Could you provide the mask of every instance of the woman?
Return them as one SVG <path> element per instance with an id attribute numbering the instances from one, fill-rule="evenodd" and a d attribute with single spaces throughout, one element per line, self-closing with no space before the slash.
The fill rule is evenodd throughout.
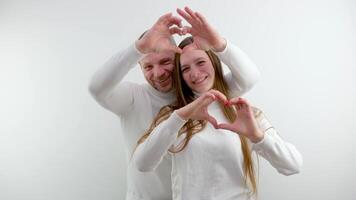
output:
<path id="1" fill-rule="evenodd" d="M 164 156 L 172 157 L 172 185 L 173 199 L 252 199 L 257 192 L 256 174 L 251 153 L 253 151 L 265 158 L 281 173 L 287 175 L 298 173 L 302 163 L 302 157 L 294 146 L 282 140 L 259 109 L 251 107 L 247 101 L 241 98 L 230 96 L 235 92 L 230 90 L 224 78 L 220 60 L 212 51 L 203 51 L 194 42 L 193 38 L 186 38 L 179 46 L 182 50 L 182 54 L 176 56 L 176 67 L 173 73 L 174 83 L 177 99 L 177 103 L 162 108 L 147 132 L 138 142 L 137 148 L 133 155 L 133 159 L 140 171 L 150 171 L 156 168 Z"/>

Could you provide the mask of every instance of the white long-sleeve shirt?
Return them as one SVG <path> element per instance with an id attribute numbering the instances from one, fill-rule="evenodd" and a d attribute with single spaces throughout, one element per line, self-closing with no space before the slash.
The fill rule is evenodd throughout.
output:
<path id="1" fill-rule="evenodd" d="M 244 185 L 243 160 L 240 139 L 237 133 L 222 129 L 216 129 L 209 123 L 199 132 L 192 136 L 188 144 L 181 152 L 175 153 L 168 152 L 168 149 L 177 150 L 185 137 L 185 133 L 178 137 L 178 129 L 182 128 L 186 121 L 180 118 L 174 111 L 170 117 L 155 128 L 148 138 L 137 148 L 132 158 L 140 171 L 150 171 L 154 170 L 161 160 L 170 157 L 172 161 L 172 191 L 174 200 L 186 200 L 190 199 L 199 200 L 211 200 L 215 199 L 224 200 L 240 200 L 253 199 L 250 192 L 249 188 Z M 250 143 L 251 150 L 256 152 L 263 157 L 279 172 L 285 175 L 289 175 L 298 173 L 302 164 L 302 156 L 294 146 L 281 138 L 260 110 L 255 109 L 258 125 L 265 133 L 263 140 L 257 143 Z M 214 117 L 219 122 L 228 122 L 218 104 L 215 102 L 208 107 L 209 114 Z"/>
<path id="2" fill-rule="evenodd" d="M 126 157 L 128 162 L 127 175 L 127 191 L 126 200 L 133 200 L 141 199 L 154 200 L 166 200 L 172 198 L 170 174 L 171 174 L 171 162 L 170 158 L 162 159 L 161 164 L 156 167 L 156 170 L 148 173 L 143 173 L 137 170 L 135 163 L 129 160 L 138 140 L 147 129 L 160 108 L 175 101 L 174 91 L 163 93 L 156 90 L 149 84 L 139 84 L 128 82 L 122 82 L 122 80 L 129 70 L 136 66 L 139 60 L 144 56 L 136 49 L 134 43 L 127 48 L 121 51 L 115 55 L 109 60 L 95 73 L 91 80 L 89 88 L 91 94 L 100 105 L 119 116 L 121 122 L 122 132 L 126 148 Z M 237 91 L 234 95 L 241 95 L 251 89 L 258 79 L 260 74 L 254 63 L 250 60 L 246 54 L 237 47 L 228 42 L 227 46 L 223 52 L 216 53 L 224 64 L 228 66 L 231 72 L 225 75 L 226 80 L 230 87 Z"/>

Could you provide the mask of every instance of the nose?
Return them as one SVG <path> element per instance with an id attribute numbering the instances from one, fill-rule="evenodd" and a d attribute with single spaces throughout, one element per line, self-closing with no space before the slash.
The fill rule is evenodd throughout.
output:
<path id="1" fill-rule="evenodd" d="M 198 70 L 193 67 L 192 66 L 190 75 L 193 80 L 199 77 L 199 72 L 200 74 L 199 70 Z"/>
<path id="2" fill-rule="evenodd" d="M 155 79 L 160 77 L 165 73 L 164 69 L 159 66 L 155 66 L 153 69 L 153 74 Z"/>

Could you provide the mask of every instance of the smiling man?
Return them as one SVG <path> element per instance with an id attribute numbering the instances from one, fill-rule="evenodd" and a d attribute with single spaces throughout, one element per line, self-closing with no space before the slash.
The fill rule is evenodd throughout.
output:
<path id="1" fill-rule="evenodd" d="M 155 115 L 161 107 L 174 101 L 174 97 L 172 89 L 172 79 L 171 75 L 174 66 L 173 61 L 175 52 L 181 52 L 172 41 L 171 35 L 178 32 L 181 25 L 181 20 L 171 14 L 166 14 L 161 17 L 141 38 L 127 48 L 119 52 L 106 62 L 94 75 L 90 83 L 89 90 L 92 95 L 99 104 L 110 111 L 114 113 L 120 118 L 121 124 L 128 164 L 127 173 L 127 191 L 126 200 L 147 199 L 171 199 L 170 174 L 171 166 L 170 161 L 164 162 L 157 171 L 150 173 L 142 173 L 136 170 L 135 164 L 129 161 L 131 155 L 136 145 L 137 140 L 145 131 Z M 139 63 L 145 78 L 148 84 L 140 84 L 128 82 L 122 82 L 124 76 Z"/>
<path id="2" fill-rule="evenodd" d="M 169 92 L 172 88 L 172 76 L 171 76 L 174 65 L 173 62 L 172 53 L 170 52 L 164 52 L 160 53 L 152 53 L 146 56 L 138 62 L 141 66 L 144 76 L 148 83 L 152 86 L 157 90 L 163 92 Z"/>

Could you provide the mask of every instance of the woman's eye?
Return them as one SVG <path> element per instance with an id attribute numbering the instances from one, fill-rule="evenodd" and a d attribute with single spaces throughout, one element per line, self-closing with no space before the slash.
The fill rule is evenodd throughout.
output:
<path id="1" fill-rule="evenodd" d="M 198 65 L 202 65 L 206 62 L 204 61 L 198 61 L 197 65 L 198 63 Z"/>
<path id="2" fill-rule="evenodd" d="M 190 70 L 188 69 L 190 68 L 186 67 L 182 69 L 183 74 L 184 73 Z"/>

